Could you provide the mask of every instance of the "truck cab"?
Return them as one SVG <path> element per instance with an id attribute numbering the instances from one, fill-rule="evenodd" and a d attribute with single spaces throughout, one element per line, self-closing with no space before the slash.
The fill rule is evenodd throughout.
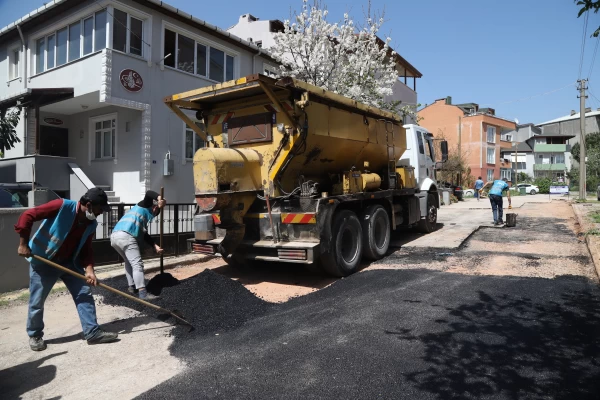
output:
<path id="1" fill-rule="evenodd" d="M 408 124 L 403 126 L 406 131 L 406 138 L 407 148 L 399 159 L 397 166 L 402 167 L 413 167 L 415 179 L 418 187 L 420 191 L 417 195 L 420 201 L 420 209 L 423 220 L 421 224 L 421 230 L 429 232 L 435 228 L 435 224 L 437 220 L 437 209 L 439 209 L 439 203 L 438 184 L 436 181 L 436 156 L 433 136 L 426 128 L 413 124 Z M 443 163 L 447 158 L 447 144 L 443 140 L 441 158 Z"/>

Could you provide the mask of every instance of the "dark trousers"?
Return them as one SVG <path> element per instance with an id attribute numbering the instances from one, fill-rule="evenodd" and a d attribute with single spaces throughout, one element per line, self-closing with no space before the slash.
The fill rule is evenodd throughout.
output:
<path id="1" fill-rule="evenodd" d="M 503 215 L 503 200 L 502 196 L 490 194 L 489 197 L 491 204 L 493 213 L 494 221 L 494 222 L 498 222 L 502 221 Z"/>

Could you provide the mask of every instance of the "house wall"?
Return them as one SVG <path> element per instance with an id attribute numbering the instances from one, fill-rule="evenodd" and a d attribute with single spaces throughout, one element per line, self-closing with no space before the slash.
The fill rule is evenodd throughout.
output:
<path id="1" fill-rule="evenodd" d="M 19 243 L 19 237 L 14 230 L 14 226 L 17 222 L 20 216 L 27 208 L 15 208 L 13 209 L 0 209 L 0 248 L 0 254 L 2 254 L 2 262 L 0 266 L 0 293 L 16 290 L 28 287 L 29 279 L 29 264 L 24 258 L 17 255 L 17 250 Z M 35 223 L 32 231 L 35 232 L 39 228 L 39 223 Z"/>
<path id="2" fill-rule="evenodd" d="M 264 20 L 250 21 L 247 16 L 249 14 L 244 14 L 247 17 L 241 16 L 237 24 L 227 29 L 227 31 L 245 40 L 255 42 L 262 41 L 262 48 L 268 48 L 276 44 L 271 31 L 270 33 L 270 21 Z"/>

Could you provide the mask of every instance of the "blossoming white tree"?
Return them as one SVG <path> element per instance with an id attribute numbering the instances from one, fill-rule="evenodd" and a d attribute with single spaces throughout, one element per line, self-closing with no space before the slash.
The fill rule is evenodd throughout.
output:
<path id="1" fill-rule="evenodd" d="M 287 75 L 359 101 L 365 104 L 405 115 L 409 114 L 414 117 L 414 106 L 403 106 L 397 101 L 386 101 L 386 96 L 392 95 L 392 88 L 398 77 L 395 68 L 394 53 L 390 47 L 391 38 L 386 37 L 385 41 L 378 38 L 377 34 L 384 23 L 383 15 L 371 17 L 370 4 L 364 27 L 358 28 L 346 12 L 341 23 L 331 23 L 327 21 L 328 11 L 319 0 L 314 0 L 310 7 L 307 0 L 302 0 L 302 12 L 295 14 L 295 23 L 287 19 L 284 23 L 284 31 L 274 35 L 275 44 L 270 50 L 273 55 L 282 61 L 281 75 Z"/>

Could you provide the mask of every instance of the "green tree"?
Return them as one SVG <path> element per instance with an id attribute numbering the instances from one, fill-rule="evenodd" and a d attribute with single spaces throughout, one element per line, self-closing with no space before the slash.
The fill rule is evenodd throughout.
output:
<path id="1" fill-rule="evenodd" d="M 519 172 L 517 175 L 518 182 L 521 183 L 528 183 L 532 182 L 533 178 L 531 176 L 524 172 Z"/>
<path id="2" fill-rule="evenodd" d="M 600 180 L 600 132 L 593 132 L 595 133 L 586 134 L 586 154 L 587 158 L 586 167 L 586 187 L 590 190 L 595 190 Z M 573 167 L 569 173 L 569 177 L 574 184 L 578 185 L 579 181 L 579 167 Z M 572 146 L 571 152 L 573 159 L 580 163 L 581 163 L 580 156 L 580 144 L 578 143 Z"/>
<path id="3" fill-rule="evenodd" d="M 596 13 L 600 10 L 600 1 L 598 0 L 594 1 L 590 0 L 574 0 L 577 5 L 581 7 L 578 14 L 578 18 L 582 16 L 586 12 L 590 11 Z M 596 37 L 600 35 L 600 27 L 598 27 L 591 36 Z"/>
<path id="4" fill-rule="evenodd" d="M 19 123 L 21 111 L 21 107 L 15 107 L 9 112 L 6 110 L 0 110 L 0 152 L 3 156 L 6 151 L 14 147 L 15 144 L 21 142 L 16 132 L 16 127 Z"/>

